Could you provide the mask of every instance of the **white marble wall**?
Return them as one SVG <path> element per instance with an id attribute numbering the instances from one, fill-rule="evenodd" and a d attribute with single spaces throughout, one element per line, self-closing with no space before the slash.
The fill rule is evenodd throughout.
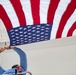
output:
<path id="1" fill-rule="evenodd" d="M 29 71 L 33 74 L 31 75 L 76 75 L 76 37 L 72 37 L 74 38 L 67 38 L 55 40 L 47 41 L 36 43 L 24 45 L 18 46 L 20 48 L 24 51 L 25 51 L 27 55 L 28 69 L 27 67 L 28 71 Z M 1 57 L 1 61 L 0 65 L 6 70 L 9 70 L 7 69 L 11 68 L 11 66 L 15 64 L 19 64 L 19 57 L 16 53 L 15 51 L 11 50 L 7 50 L 2 53 L 1 54 L 0 59 Z"/>

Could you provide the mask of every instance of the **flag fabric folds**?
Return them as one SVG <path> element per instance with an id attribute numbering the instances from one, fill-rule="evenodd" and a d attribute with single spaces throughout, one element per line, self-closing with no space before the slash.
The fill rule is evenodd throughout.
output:
<path id="1" fill-rule="evenodd" d="M 48 40 L 60 38 L 72 36 L 75 36 L 76 34 L 76 0 L 0 0 L 0 18 L 3 22 L 6 28 L 10 41 L 10 45 L 12 46 L 26 44 L 30 43 L 43 41 Z"/>

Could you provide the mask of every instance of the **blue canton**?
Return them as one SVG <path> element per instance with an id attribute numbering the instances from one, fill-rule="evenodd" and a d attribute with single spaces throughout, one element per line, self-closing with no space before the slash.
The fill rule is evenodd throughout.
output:
<path id="1" fill-rule="evenodd" d="M 42 24 L 38 25 L 27 25 L 19 27 L 17 27 L 7 31 L 10 39 L 10 45 L 12 46 L 26 44 L 36 42 L 38 42 L 48 40 L 50 39 L 51 30 L 52 26 L 51 24 Z"/>

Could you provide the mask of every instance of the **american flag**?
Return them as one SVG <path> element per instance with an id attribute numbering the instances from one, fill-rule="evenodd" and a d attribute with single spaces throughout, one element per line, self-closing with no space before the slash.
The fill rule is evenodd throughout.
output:
<path id="1" fill-rule="evenodd" d="M 76 0 L 0 0 L 0 18 L 3 22 L 5 26 L 10 40 L 10 44 L 11 46 L 27 44 L 30 43 L 43 41 L 48 40 L 60 38 L 72 36 L 75 36 L 76 34 Z"/>

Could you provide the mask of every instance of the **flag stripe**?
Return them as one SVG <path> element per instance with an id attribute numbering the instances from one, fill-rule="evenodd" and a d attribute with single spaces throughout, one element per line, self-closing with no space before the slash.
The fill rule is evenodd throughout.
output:
<path id="1" fill-rule="evenodd" d="M 74 23 L 70 29 L 69 30 L 67 36 L 72 36 L 73 31 L 76 29 L 76 22 L 74 22 Z"/>
<path id="2" fill-rule="evenodd" d="M 5 10 L 1 4 L 0 7 L 0 17 L 2 20 L 7 30 L 12 29 L 13 28 L 10 20 L 6 12 L 5 11 Z M 6 21 L 6 19 L 7 19 L 7 20 Z"/>
<path id="3" fill-rule="evenodd" d="M 26 25 L 26 20 L 25 19 L 24 12 L 23 12 L 21 4 L 19 0 L 13 0 L 15 1 L 11 0 L 10 1 L 15 11 L 19 21 L 20 25 L 21 26 Z"/>
<path id="4" fill-rule="evenodd" d="M 31 8 L 32 12 L 31 11 L 33 18 L 33 24 L 40 24 L 40 17 L 39 13 L 40 7 L 39 8 L 40 4 L 40 0 L 30 0 L 31 4 Z"/>
<path id="5" fill-rule="evenodd" d="M 63 30 L 61 38 L 62 37 L 66 37 L 69 29 L 71 28 L 73 24 L 76 20 L 75 17 L 76 19 L 76 12 L 75 10 L 68 20 Z"/>
<path id="6" fill-rule="evenodd" d="M 55 13 L 56 10 L 60 0 L 50 0 L 50 3 L 48 11 L 47 22 L 48 24 L 53 23 L 53 21 Z"/>
<path id="7" fill-rule="evenodd" d="M 43 1 L 45 0 L 40 0 L 40 22 L 41 24 L 46 23 L 47 23 L 47 18 L 48 10 L 50 2 L 50 0 L 47 0 Z M 44 14 L 45 14 L 45 15 L 44 16 Z"/>
<path id="8" fill-rule="evenodd" d="M 26 20 L 26 25 L 33 25 L 33 19 L 31 11 L 31 5 L 30 0 L 20 0 L 22 7 Z"/>
<path id="9" fill-rule="evenodd" d="M 76 36 L 76 28 L 73 32 L 71 37 L 74 36 Z"/>
<path id="10" fill-rule="evenodd" d="M 56 39 L 56 35 L 59 25 L 61 18 L 67 7 L 70 2 L 70 0 L 65 0 L 67 1 L 63 0 L 60 0 L 59 5 L 58 3 L 58 7 L 55 13 L 53 23 L 51 34 L 51 39 Z"/>
<path id="11" fill-rule="evenodd" d="M 11 22 L 13 27 L 16 27 L 20 26 L 17 15 L 16 14 L 12 5 L 9 0 L 5 0 L 5 2 L 3 1 L 0 2 L 1 6 L 2 5 L 6 12 Z M 10 11 L 10 9 L 11 9 L 11 10 Z"/>
<path id="12" fill-rule="evenodd" d="M 67 8 L 66 9 L 66 10 L 62 16 L 59 26 L 57 31 L 56 38 L 61 38 L 62 33 L 67 21 L 74 11 L 76 7 L 74 2 L 73 1 L 75 0 L 71 0 L 71 1 Z M 70 10 L 71 10 L 71 11 L 70 12 Z M 69 13 L 68 14 L 68 12 L 69 12 Z"/>

